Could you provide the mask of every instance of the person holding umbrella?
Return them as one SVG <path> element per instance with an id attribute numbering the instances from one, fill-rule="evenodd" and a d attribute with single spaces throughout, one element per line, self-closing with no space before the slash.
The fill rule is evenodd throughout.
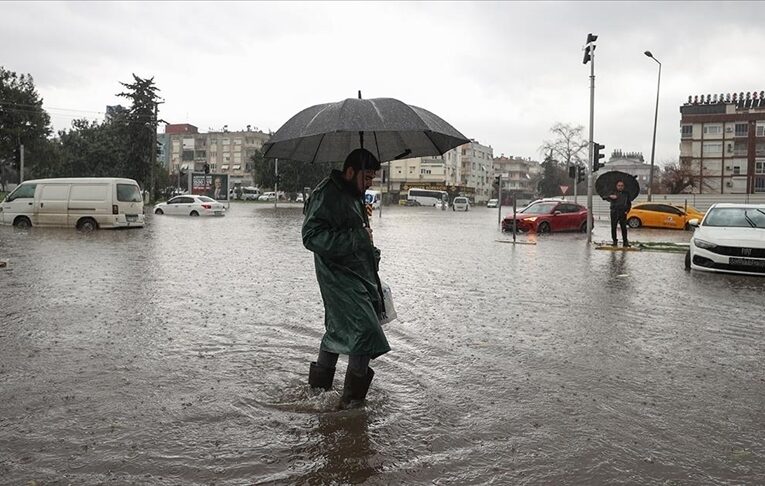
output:
<path id="1" fill-rule="evenodd" d="M 325 333 L 321 342 L 318 359 L 310 364 L 308 384 L 313 388 L 331 389 L 339 354 L 349 356 L 340 408 L 360 407 L 367 394 L 375 372 L 369 366 L 370 361 L 388 352 L 390 348 L 378 317 L 382 311 L 382 299 L 378 273 L 380 252 L 373 244 L 372 231 L 368 226 L 366 210 L 362 198 L 380 168 L 380 163 L 370 151 L 360 148 L 354 150 L 346 157 L 342 171 L 335 170 L 317 186 L 307 201 L 302 229 L 303 246 L 314 253 L 315 270 L 325 309 Z"/>
<path id="2" fill-rule="evenodd" d="M 628 239 L 627 226 L 626 222 L 627 214 L 631 208 L 631 196 L 625 189 L 625 182 L 620 179 L 616 181 L 615 190 L 604 199 L 610 201 L 610 216 L 612 243 L 613 247 L 618 245 L 616 228 L 618 223 L 619 227 L 620 225 L 623 244 L 625 248 L 630 247 Z"/>

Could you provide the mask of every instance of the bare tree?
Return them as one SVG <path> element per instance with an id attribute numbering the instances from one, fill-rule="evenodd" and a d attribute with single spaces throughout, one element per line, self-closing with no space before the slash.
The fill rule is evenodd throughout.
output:
<path id="1" fill-rule="evenodd" d="M 583 133 L 584 127 L 580 125 L 574 127 L 568 124 L 558 122 L 550 128 L 550 132 L 554 135 L 554 139 L 543 142 L 540 148 L 540 152 L 546 155 L 552 152 L 553 158 L 557 159 L 565 163 L 567 167 L 571 165 L 579 165 L 583 163 L 586 157 L 587 141 L 583 139 Z"/>
<path id="2" fill-rule="evenodd" d="M 684 192 L 689 189 L 692 189 L 698 185 L 698 181 L 693 177 L 693 173 L 690 167 L 673 162 L 665 165 L 663 169 L 661 180 L 661 184 L 665 192 L 669 194 L 679 194 Z"/>

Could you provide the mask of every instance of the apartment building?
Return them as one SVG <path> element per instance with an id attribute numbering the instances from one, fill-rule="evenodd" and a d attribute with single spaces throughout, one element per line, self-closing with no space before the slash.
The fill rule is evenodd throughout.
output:
<path id="1" fill-rule="evenodd" d="M 680 107 L 681 121 L 680 164 L 691 170 L 695 184 L 693 193 L 726 194 L 765 193 L 765 91 L 754 92 L 713 95 L 689 96 L 688 101 Z"/>
<path id="2" fill-rule="evenodd" d="M 535 184 L 536 180 L 536 175 L 540 173 L 541 169 L 540 163 L 529 158 L 516 157 L 512 156 L 506 157 L 503 153 L 501 156 L 493 159 L 493 177 L 501 175 L 502 179 L 502 188 L 504 193 L 519 193 L 530 196 L 534 194 L 536 190 Z"/>
<path id="3" fill-rule="evenodd" d="M 180 170 L 202 172 L 205 163 L 209 164 L 211 172 L 229 174 L 231 188 L 237 185 L 248 186 L 253 185 L 251 157 L 269 139 L 269 135 L 249 126 L 243 131 L 228 131 L 227 126 L 220 130 L 200 134 L 196 126 L 188 124 L 167 124 L 164 137 L 158 135 L 165 145 L 167 168 L 172 175 Z"/>
<path id="4" fill-rule="evenodd" d="M 493 166 L 494 161 L 493 154 L 493 148 L 482 144 L 472 138 L 469 143 L 463 145 L 457 148 L 460 160 L 457 176 L 460 185 L 473 188 L 475 192 L 474 197 L 474 203 L 482 203 L 488 201 L 492 195 L 494 171 Z"/>

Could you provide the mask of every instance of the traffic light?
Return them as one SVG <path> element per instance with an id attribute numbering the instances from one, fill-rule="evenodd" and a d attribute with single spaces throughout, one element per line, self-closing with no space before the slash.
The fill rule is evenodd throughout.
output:
<path id="1" fill-rule="evenodd" d="M 591 59 L 591 53 L 594 52 L 596 46 L 592 44 L 597 40 L 598 36 L 591 33 L 588 34 L 586 44 L 584 49 L 584 53 L 583 64 L 587 64 Z"/>
<path id="2" fill-rule="evenodd" d="M 586 178 L 586 169 L 580 166 L 577 166 L 577 182 L 580 183 L 584 182 Z"/>
<path id="3" fill-rule="evenodd" d="M 205 163 L 203 167 L 205 175 L 210 173 L 210 165 L 207 163 Z"/>
<path id="4" fill-rule="evenodd" d="M 593 172 L 597 172 L 603 164 L 599 161 L 606 156 L 601 153 L 600 154 L 601 150 L 605 149 L 605 146 L 597 143 L 593 142 Z"/>
<path id="5" fill-rule="evenodd" d="M 577 174 L 578 167 L 573 165 L 568 167 L 569 173 L 569 177 L 570 179 L 574 179 L 576 176 L 576 172 Z"/>

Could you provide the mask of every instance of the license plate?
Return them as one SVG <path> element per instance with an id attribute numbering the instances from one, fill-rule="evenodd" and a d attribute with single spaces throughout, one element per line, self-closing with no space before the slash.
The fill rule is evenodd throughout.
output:
<path id="1" fill-rule="evenodd" d="M 221 215 L 222 213 L 222 211 L 214 211 L 214 215 Z"/>
<path id="2" fill-rule="evenodd" d="M 126 221 L 129 222 L 133 222 L 137 221 L 137 215 L 126 215 Z"/>
<path id="3" fill-rule="evenodd" d="M 765 260 L 760 260 L 741 258 L 730 258 L 729 264 L 734 265 L 738 265 L 754 267 L 758 267 L 765 268 Z"/>

